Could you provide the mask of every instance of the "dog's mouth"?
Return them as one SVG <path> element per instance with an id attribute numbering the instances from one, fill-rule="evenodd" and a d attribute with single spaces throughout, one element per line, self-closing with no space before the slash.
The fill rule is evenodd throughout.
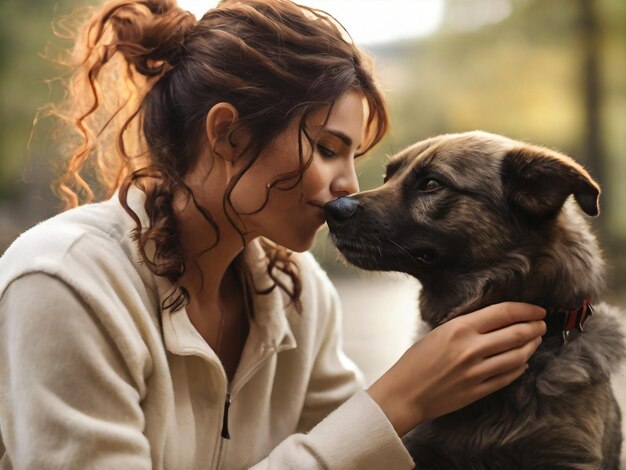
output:
<path id="1" fill-rule="evenodd" d="M 414 248 L 408 249 L 389 238 L 381 240 L 363 240 L 357 241 L 352 238 L 346 238 L 331 231 L 330 236 L 332 241 L 347 262 L 363 269 L 372 270 L 400 271 L 412 274 L 413 269 L 430 266 L 436 262 L 439 256 L 435 250 L 429 247 Z"/>

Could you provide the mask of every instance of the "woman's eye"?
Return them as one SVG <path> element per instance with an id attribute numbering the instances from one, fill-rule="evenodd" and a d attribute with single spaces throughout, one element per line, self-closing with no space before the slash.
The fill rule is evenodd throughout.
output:
<path id="1" fill-rule="evenodd" d="M 337 155 L 336 154 L 336 153 L 329 149 L 319 144 L 318 143 L 317 148 L 317 149 L 321 156 L 325 158 L 331 158 Z"/>
<path id="2" fill-rule="evenodd" d="M 425 192 L 432 192 L 442 188 L 442 185 L 437 181 L 433 179 L 427 179 L 422 182 L 418 187 L 419 190 Z"/>

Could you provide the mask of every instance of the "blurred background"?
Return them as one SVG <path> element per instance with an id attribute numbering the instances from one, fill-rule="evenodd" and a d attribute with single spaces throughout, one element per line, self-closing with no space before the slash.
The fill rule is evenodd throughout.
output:
<path id="1" fill-rule="evenodd" d="M 583 163 L 603 188 L 601 217 L 593 221 L 610 268 L 607 300 L 626 307 L 626 158 L 626 0 L 367 0 L 300 1 L 325 10 L 340 20 L 356 41 L 373 55 L 390 107 L 392 126 L 388 137 L 358 165 L 362 190 L 381 185 L 385 158 L 415 141 L 437 134 L 480 129 L 559 149 Z M 61 78 L 68 75 L 46 58 L 71 44 L 53 36 L 52 21 L 80 6 L 100 3 L 86 0 L 1 0 L 0 13 L 0 254 L 24 230 L 60 211 L 60 205 L 50 190 L 56 154 L 50 135 L 53 122 L 32 123 L 39 108 L 62 97 Z M 345 350 L 363 370 L 370 383 L 409 346 L 419 327 L 416 317 L 417 283 L 408 277 L 365 273 L 343 265 L 327 241 L 327 230 L 321 229 L 313 251 L 336 284 L 344 305 Z M 215 1 L 179 0 L 179 5 L 200 17 Z"/>

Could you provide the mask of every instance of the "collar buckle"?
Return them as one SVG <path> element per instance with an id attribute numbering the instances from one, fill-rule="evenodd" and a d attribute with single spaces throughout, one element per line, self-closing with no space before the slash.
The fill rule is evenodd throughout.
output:
<path id="1" fill-rule="evenodd" d="M 562 333 L 562 344 L 566 343 L 569 337 L 570 331 L 571 330 L 563 330 Z"/>
<path id="2" fill-rule="evenodd" d="M 562 340 L 562 344 L 566 343 L 569 338 L 571 330 L 575 329 L 582 333 L 584 324 L 588 317 L 592 316 L 593 312 L 593 308 L 591 304 L 592 297 L 588 296 L 583 299 L 582 306 L 575 308 L 547 308 L 548 314 L 546 320 L 548 327 L 548 331 L 545 336 L 559 335 Z"/>
<path id="3" fill-rule="evenodd" d="M 593 315 L 594 311 L 593 307 L 589 302 L 591 301 L 591 297 L 587 297 L 584 301 L 583 307 L 581 313 L 578 317 L 578 321 L 576 327 L 578 331 L 582 333 L 584 330 L 583 325 L 587 318 Z"/>

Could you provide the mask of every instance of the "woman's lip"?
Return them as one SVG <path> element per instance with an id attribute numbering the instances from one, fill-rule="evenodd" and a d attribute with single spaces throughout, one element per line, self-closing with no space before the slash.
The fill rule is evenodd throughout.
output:
<path id="1" fill-rule="evenodd" d="M 317 211 L 319 216 L 322 220 L 325 220 L 325 218 L 323 206 L 319 205 L 316 203 L 310 203 L 308 204 L 316 208 Z"/>

